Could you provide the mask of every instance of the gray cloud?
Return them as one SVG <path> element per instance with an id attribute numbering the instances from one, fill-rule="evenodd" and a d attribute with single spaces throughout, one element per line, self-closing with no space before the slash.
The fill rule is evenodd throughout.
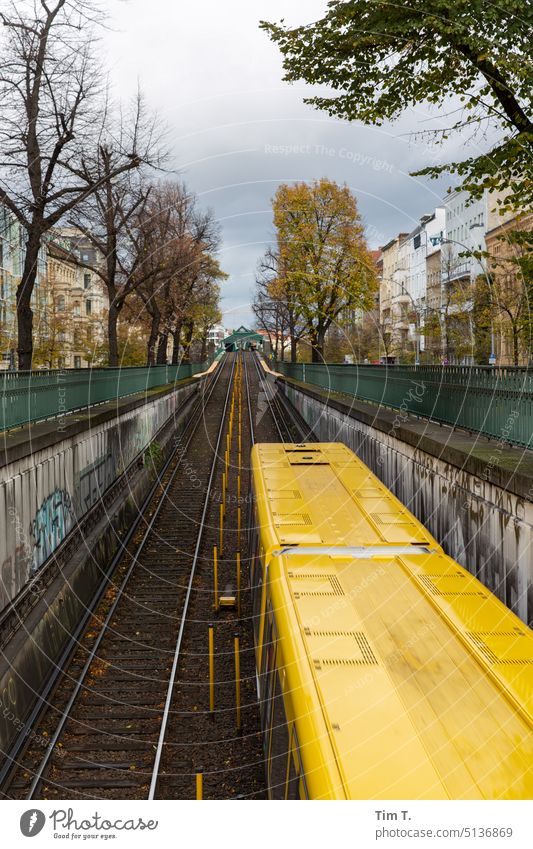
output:
<path id="1" fill-rule="evenodd" d="M 150 103 L 157 107 L 168 126 L 175 168 L 207 206 L 212 206 L 223 227 L 224 241 L 220 261 L 231 277 L 223 287 L 224 322 L 229 326 L 252 321 L 249 306 L 257 261 L 274 235 L 269 202 L 280 182 L 328 177 L 347 183 L 357 196 L 372 248 L 382 244 L 398 231 L 411 229 L 423 213 L 430 211 L 441 201 L 447 182 L 410 178 L 409 171 L 437 161 L 447 161 L 463 147 L 459 140 L 440 149 L 408 134 L 444 124 L 444 119 L 421 110 L 404 115 L 394 126 L 371 128 L 334 120 L 302 104 L 308 88 L 283 83 L 279 52 L 257 25 L 261 18 L 299 23 L 315 19 L 324 11 L 327 3 L 314 0 L 229 0 L 223 4 L 213 0 L 177 4 L 169 0 L 132 0 L 111 6 L 115 30 L 106 34 L 103 46 L 112 68 L 112 77 L 121 96 L 133 94 L 139 78 Z"/>

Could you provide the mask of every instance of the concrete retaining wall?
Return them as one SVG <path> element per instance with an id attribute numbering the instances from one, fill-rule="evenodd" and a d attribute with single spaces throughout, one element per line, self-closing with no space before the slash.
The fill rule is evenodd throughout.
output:
<path id="1" fill-rule="evenodd" d="M 312 393 L 281 380 L 277 384 L 298 410 L 320 441 L 341 441 L 353 450 L 431 532 L 449 554 L 477 577 L 525 622 L 533 627 L 533 558 L 532 554 L 533 504 L 526 498 L 485 478 L 482 471 L 477 475 L 398 438 L 396 428 L 392 433 L 357 419 L 350 410 L 336 409 Z"/>
<path id="2" fill-rule="evenodd" d="M 45 685 L 104 577 L 126 529 L 131 526 L 154 480 L 153 466 L 141 462 L 128 469 L 122 489 L 87 534 L 71 559 L 62 569 L 3 651 L 0 660 L 0 752 L 7 752 L 21 731 L 32 709 L 38 704 Z M 40 468 L 33 474 L 27 457 L 13 463 L 19 473 L 5 482 L 4 490 L 12 500 L 24 494 L 27 504 L 16 501 L 3 502 L 7 509 L 16 503 L 15 515 L 23 530 L 34 505 L 44 527 L 58 530 L 46 536 L 46 544 L 57 545 L 73 521 L 91 506 L 105 487 L 144 451 L 149 440 L 157 434 L 163 460 L 167 457 L 188 421 L 199 382 L 194 381 L 99 425 L 43 450 L 43 456 L 31 455 Z M 32 535 L 38 521 L 33 515 L 26 543 L 17 543 L 25 555 L 19 555 L 20 581 L 36 567 L 35 553 L 37 536 Z M 43 499 L 54 508 L 50 510 L 41 508 Z M 36 739 L 45 748 L 48 744 L 48 738 Z"/>
<path id="3" fill-rule="evenodd" d="M 148 445 L 162 426 L 175 415 L 178 407 L 197 389 L 198 381 L 189 382 L 173 391 L 158 395 L 133 408 L 110 417 L 104 422 L 93 424 L 94 417 L 77 433 L 63 437 L 58 424 L 54 439 L 48 438 L 43 448 L 29 440 L 26 452 L 17 449 L 18 457 L 2 467 L 0 478 L 0 611 L 10 602 L 37 571 L 91 506 L 96 503 L 103 492 Z"/>

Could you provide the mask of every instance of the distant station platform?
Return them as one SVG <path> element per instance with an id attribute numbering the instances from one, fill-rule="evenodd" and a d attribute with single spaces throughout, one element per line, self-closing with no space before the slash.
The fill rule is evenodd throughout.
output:
<path id="1" fill-rule="evenodd" d="M 270 349 L 269 341 L 263 335 L 256 331 L 248 329 L 243 326 L 241 326 L 231 334 L 223 339 L 223 343 L 224 349 L 229 352 L 240 350 L 256 350 L 268 353 Z"/>

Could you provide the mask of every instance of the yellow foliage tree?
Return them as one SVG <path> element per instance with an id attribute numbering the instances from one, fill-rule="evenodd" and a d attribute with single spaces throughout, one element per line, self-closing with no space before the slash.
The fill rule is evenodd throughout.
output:
<path id="1" fill-rule="evenodd" d="M 364 231 L 356 199 L 347 186 L 341 186 L 325 177 L 310 184 L 280 185 L 273 200 L 274 222 L 276 229 L 280 272 L 275 285 L 285 287 L 288 298 L 297 300 L 307 339 L 311 347 L 313 363 L 323 361 L 325 335 L 333 322 L 340 324 L 355 310 L 371 309 L 377 285 L 375 267 L 364 237 Z"/>

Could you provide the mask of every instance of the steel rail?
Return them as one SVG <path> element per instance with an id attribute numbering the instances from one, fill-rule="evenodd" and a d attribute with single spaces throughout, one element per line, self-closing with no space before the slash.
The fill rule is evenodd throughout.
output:
<path id="1" fill-rule="evenodd" d="M 172 667 L 167 688 L 167 693 L 156 752 L 149 791 L 148 800 L 155 799 L 161 759 L 165 740 L 177 670 L 187 618 L 188 608 L 202 541 L 205 522 L 210 503 L 210 495 L 218 461 L 218 454 L 225 427 L 226 415 L 230 400 L 237 356 L 233 363 L 221 419 L 206 491 L 206 495 L 190 572 L 174 654 Z"/>
<path id="2" fill-rule="evenodd" d="M 107 587 L 108 583 L 134 535 L 137 531 L 142 517 L 150 505 L 164 476 L 174 459 L 179 446 L 179 442 L 167 459 L 141 505 L 137 518 L 129 528 L 124 538 L 120 540 L 120 544 L 109 565 L 102 580 L 85 610 L 84 614 L 59 658 L 39 695 L 38 701 L 28 716 L 20 733 L 6 754 L 0 769 L 0 788 L 3 789 L 10 774 L 19 764 L 17 759 L 28 743 L 28 733 L 49 704 L 48 699 L 58 681 L 67 672 L 64 668 L 93 614 L 96 607 Z M 196 412 L 202 408 L 202 401 L 200 397 L 193 405 L 190 421 L 194 421 Z M 139 461 L 138 455 L 127 468 L 123 474 L 127 474 Z M 43 593 L 38 595 L 39 602 L 52 581 L 47 579 Z M 190 405 L 187 400 L 182 407 L 183 412 Z M 215 379 L 209 386 L 213 388 L 218 378 L 218 373 Z M 91 508 L 89 513 L 98 508 L 98 503 Z M 105 498 L 108 490 L 102 493 L 101 499 Z M 57 549 L 51 557 L 57 558 Z M 19 628 L 23 628 L 23 621 L 20 621 Z M 34 587 L 34 580 L 29 586 Z M 185 433 L 189 426 L 187 422 Z"/>
<path id="3" fill-rule="evenodd" d="M 49 557 L 0 614 L 0 649 L 4 648 L 15 635 L 19 629 L 23 628 L 25 620 L 42 599 L 46 592 L 83 541 L 84 535 L 89 533 L 95 524 L 128 484 L 129 476 L 135 469 L 146 450 L 146 445 L 130 462 L 123 471 L 105 490 L 101 491 L 99 499 L 78 520 L 67 536 L 59 544 Z M 173 414 L 174 419 L 185 414 L 191 406 L 191 420 L 195 416 L 197 409 L 202 409 L 198 396 L 191 395 L 182 402 Z M 170 425 L 167 419 L 152 437 L 152 441 L 158 441 L 161 435 Z M 159 479 L 165 472 L 174 455 L 171 454 L 154 485 L 157 486 Z"/>
<path id="4" fill-rule="evenodd" d="M 192 427 L 183 445 L 183 433 L 143 503 L 137 517 L 115 555 L 80 624 L 62 654 L 51 680 L 47 685 L 47 690 L 30 716 L 20 736 L 25 739 L 29 730 L 43 711 L 52 705 L 44 701 L 53 690 L 59 681 L 68 671 L 64 667 L 78 644 L 79 639 L 95 611 L 96 607 L 107 587 L 110 579 L 126 552 L 126 547 L 137 531 L 161 483 L 162 478 L 175 459 L 177 454 L 181 454 L 162 493 L 159 501 L 138 545 L 115 598 L 75 685 L 32 781 L 26 799 L 33 799 L 61 734 L 69 717 L 97 651 L 105 635 L 114 612 L 125 591 L 127 584 L 172 484 L 180 467 L 183 454 L 194 437 L 201 420 L 196 414 L 206 407 L 222 374 L 223 366 L 216 370 L 214 379 L 210 382 L 207 395 L 202 394 L 185 429 L 185 433 Z M 9 756 L 9 773 L 17 766 L 23 767 Z"/>
<path id="5" fill-rule="evenodd" d="M 253 359 L 257 374 L 259 379 L 259 383 L 263 385 L 263 387 L 271 415 L 281 443 L 289 442 L 293 442 L 293 438 L 284 420 L 284 416 L 280 414 L 280 409 L 278 405 L 277 410 L 277 416 L 274 410 L 274 406 L 273 399 L 269 394 L 270 387 L 265 375 L 260 373 L 262 372 L 256 357 L 254 355 Z M 285 430 L 285 434 L 289 439 L 285 438 L 279 423 L 278 418 L 283 422 L 283 426 Z"/>
<path id="6" fill-rule="evenodd" d="M 248 370 L 248 362 L 247 358 L 243 355 L 244 370 L 246 389 L 247 401 L 247 405 L 249 420 L 250 438 L 252 447 L 255 443 L 255 435 L 251 405 L 251 398 L 249 385 Z"/>

